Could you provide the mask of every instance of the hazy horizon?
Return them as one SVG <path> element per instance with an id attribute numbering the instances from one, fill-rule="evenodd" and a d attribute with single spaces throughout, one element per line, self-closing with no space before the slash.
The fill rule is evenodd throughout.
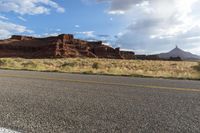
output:
<path id="1" fill-rule="evenodd" d="M 124 0 L 77 0 L 69 1 L 59 0 L 61 1 L 49 0 L 0 0 L 0 39 L 7 38 L 14 34 L 36 36 L 40 37 L 60 34 L 63 33 L 69 33 L 74 34 L 76 38 L 91 40 L 101 40 L 105 43 L 115 47 L 120 47 L 123 49 L 133 50 L 137 53 L 142 53 L 151 54 L 171 51 L 177 45 L 182 49 L 189 52 L 200 55 L 200 22 L 199 13 L 200 0 Z"/>

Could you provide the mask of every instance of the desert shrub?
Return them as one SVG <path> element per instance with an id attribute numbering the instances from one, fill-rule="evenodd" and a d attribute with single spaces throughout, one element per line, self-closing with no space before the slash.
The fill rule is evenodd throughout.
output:
<path id="1" fill-rule="evenodd" d="M 36 65 L 33 61 L 27 61 L 29 62 L 25 62 L 21 64 L 25 69 L 27 67 L 32 68 L 36 68 L 37 67 L 37 63 Z"/>
<path id="2" fill-rule="evenodd" d="M 193 68 L 199 72 L 200 72 L 200 63 L 199 61 L 198 65 L 193 67 Z"/>
<path id="3" fill-rule="evenodd" d="M 0 60 L 0 66 L 2 66 L 6 64 L 4 60 Z"/>
<path id="4" fill-rule="evenodd" d="M 48 66 L 52 66 L 54 64 L 51 62 L 44 61 L 43 64 Z"/>
<path id="5" fill-rule="evenodd" d="M 63 67 L 74 67 L 76 64 L 73 62 L 65 62 L 60 66 Z"/>
<path id="6" fill-rule="evenodd" d="M 98 62 L 94 62 L 92 66 L 93 69 L 99 69 L 99 63 Z"/>

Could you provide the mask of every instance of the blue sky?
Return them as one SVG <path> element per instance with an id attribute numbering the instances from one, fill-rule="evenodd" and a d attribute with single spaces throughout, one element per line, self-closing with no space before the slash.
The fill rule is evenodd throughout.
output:
<path id="1" fill-rule="evenodd" d="M 103 40 L 105 43 L 114 47 L 120 47 L 123 49 L 133 50 L 137 53 L 155 53 L 164 52 L 172 49 L 177 45 L 186 50 L 200 55 L 200 14 L 199 12 L 200 0 L 0 0 L 0 38 L 2 39 L 7 38 L 14 34 L 32 35 L 40 37 L 52 35 L 56 35 L 62 33 L 73 33 L 76 37 L 89 40 Z"/>

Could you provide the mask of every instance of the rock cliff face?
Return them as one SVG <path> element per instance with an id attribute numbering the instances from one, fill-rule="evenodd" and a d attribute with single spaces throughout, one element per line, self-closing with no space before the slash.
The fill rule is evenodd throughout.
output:
<path id="1" fill-rule="evenodd" d="M 119 47 L 115 49 L 109 46 L 105 45 L 100 41 L 96 42 L 90 42 L 78 39 L 75 39 L 73 35 L 69 34 L 61 34 L 61 35 L 43 38 L 37 38 L 25 36 L 14 35 L 10 38 L 5 40 L 0 40 L 0 58 L 5 57 L 12 57 L 33 58 L 58 58 L 77 57 L 81 57 L 102 58 L 123 59 L 134 59 L 135 54 L 132 52 L 120 51 Z"/>

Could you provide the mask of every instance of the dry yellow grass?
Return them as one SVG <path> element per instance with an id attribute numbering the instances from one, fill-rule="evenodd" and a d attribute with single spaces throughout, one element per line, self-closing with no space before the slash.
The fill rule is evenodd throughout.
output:
<path id="1" fill-rule="evenodd" d="M 81 58 L 77 58 L 55 59 L 33 59 L 11 58 L 3 58 L 1 59 L 0 60 L 0 68 L 5 69 L 29 70 L 38 71 L 53 71 L 62 72 L 77 73 L 100 74 L 116 75 L 137 76 L 160 77 L 166 78 L 170 78 L 193 79 L 200 79 L 200 63 L 198 62 L 190 62 L 182 61 L 184 62 L 166 61 L 150 61 L 130 60 L 126 60 L 104 59 L 99 59 Z"/>

